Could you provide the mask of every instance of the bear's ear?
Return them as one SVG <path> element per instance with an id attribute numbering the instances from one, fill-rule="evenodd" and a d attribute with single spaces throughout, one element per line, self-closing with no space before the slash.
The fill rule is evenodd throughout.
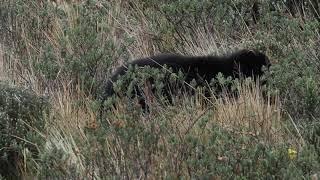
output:
<path id="1" fill-rule="evenodd" d="M 253 63 L 255 58 L 257 57 L 257 53 L 255 51 L 251 50 L 243 50 L 241 51 L 236 54 L 235 53 L 234 62 L 238 64 L 238 65 L 247 64 Z"/>

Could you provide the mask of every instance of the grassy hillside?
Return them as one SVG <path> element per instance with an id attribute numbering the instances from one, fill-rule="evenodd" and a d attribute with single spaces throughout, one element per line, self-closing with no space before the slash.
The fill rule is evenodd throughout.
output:
<path id="1" fill-rule="evenodd" d="M 3 0 L 0 4 L 0 79 L 0 179 L 46 179 L 50 178 L 89 179 L 178 179 L 319 179 L 320 173 L 320 10 L 318 1 L 244 0 L 187 0 L 181 1 L 131 0 L 127 1 L 105 0 L 63 1 Z M 249 81 L 231 83 L 238 94 L 237 98 L 227 94 L 217 95 L 213 93 L 209 101 L 202 96 L 201 89 L 193 96 L 183 95 L 173 98 L 173 103 L 168 103 L 163 99 L 156 99 L 151 105 L 148 113 L 143 112 L 132 99 L 125 97 L 115 99 L 116 108 L 101 111 L 100 107 L 104 84 L 116 66 L 134 59 L 167 52 L 188 55 L 224 55 L 243 48 L 260 50 L 270 58 L 272 65 L 266 76 L 268 83 L 263 87 Z M 216 77 L 221 86 L 230 83 L 227 78 Z"/>

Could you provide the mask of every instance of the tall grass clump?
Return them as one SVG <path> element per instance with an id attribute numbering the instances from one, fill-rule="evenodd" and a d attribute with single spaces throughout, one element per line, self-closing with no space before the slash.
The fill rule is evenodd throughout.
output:
<path id="1" fill-rule="evenodd" d="M 7 24 L 4 35 L 10 41 L 5 44 L 11 48 L 14 57 L 22 60 L 10 64 L 10 68 L 17 69 L 18 80 L 25 84 L 39 85 L 33 89 L 43 90 L 54 85 L 59 85 L 58 81 L 68 81 L 74 86 L 80 83 L 84 92 L 97 96 L 98 88 L 106 77 L 108 73 L 109 68 L 115 59 L 127 60 L 128 56 L 126 46 L 130 45 L 130 38 L 117 29 L 116 20 L 110 15 L 112 7 L 106 2 L 100 4 L 94 1 L 86 1 L 82 3 L 73 3 L 61 2 L 59 5 L 49 1 L 41 1 L 39 4 L 34 1 L 17 1 L 13 4 L 9 1 L 2 5 L 9 11 L 7 19 L 18 23 Z"/>
<path id="2" fill-rule="evenodd" d="M 38 96 L 29 90 L 12 86 L 1 82 L 0 85 L 0 139 L 0 175 L 9 178 L 20 178 L 27 177 L 38 172 L 39 155 L 39 151 L 42 147 L 45 141 L 45 128 L 46 124 L 45 119 L 48 114 L 49 109 L 49 105 L 46 99 Z"/>

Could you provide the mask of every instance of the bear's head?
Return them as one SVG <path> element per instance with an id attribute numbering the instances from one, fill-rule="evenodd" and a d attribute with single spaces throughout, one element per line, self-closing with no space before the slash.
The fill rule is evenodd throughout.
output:
<path id="1" fill-rule="evenodd" d="M 239 78 L 240 77 L 245 77 L 243 78 L 250 77 L 256 79 L 260 77 L 264 74 L 264 70 L 268 70 L 271 65 L 269 58 L 264 54 L 260 52 L 251 50 L 242 50 L 234 55 L 233 60 L 234 61 L 233 68 L 233 72 L 235 76 L 235 77 Z"/>

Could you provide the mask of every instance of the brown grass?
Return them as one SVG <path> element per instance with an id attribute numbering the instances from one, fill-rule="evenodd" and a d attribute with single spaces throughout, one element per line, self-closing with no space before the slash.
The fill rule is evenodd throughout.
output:
<path id="1" fill-rule="evenodd" d="M 227 97 L 223 99 L 219 99 L 217 102 L 216 110 L 214 114 L 214 119 L 225 128 L 240 134 L 245 135 L 259 136 L 269 143 L 273 143 L 284 142 L 283 131 L 281 127 L 282 122 L 281 113 L 281 104 L 279 98 L 276 96 L 271 98 L 269 93 L 264 98 L 261 92 L 259 84 L 249 83 L 244 83 L 239 85 L 238 89 L 239 97 L 237 98 L 231 97 Z"/>
<path id="2" fill-rule="evenodd" d="M 271 97 L 268 93 L 264 98 L 259 85 L 250 83 L 243 83 L 238 86 L 239 95 L 237 98 L 233 97 L 213 98 L 212 103 L 207 107 L 202 96 L 180 98 L 175 105 L 164 107 L 159 105 L 154 106 L 150 114 L 137 116 L 137 120 L 146 128 L 150 128 L 151 122 L 158 117 L 162 117 L 168 121 L 168 132 L 183 138 L 190 133 L 198 135 L 203 131 L 196 125 L 202 117 L 209 116 L 209 121 L 205 127 L 209 128 L 214 124 L 218 124 L 226 130 L 241 136 L 253 136 L 271 144 L 284 143 L 293 138 L 288 136 L 282 125 L 281 103 L 277 96 Z M 48 95 L 53 108 L 52 114 L 46 119 L 48 130 L 46 149 L 49 153 L 55 146 L 71 156 L 63 164 L 62 169 L 72 164 L 77 164 L 77 171 L 86 177 L 88 173 L 98 170 L 85 167 L 84 157 L 86 153 L 80 151 L 82 146 L 94 149 L 83 129 L 87 128 L 95 130 L 99 128 L 97 121 L 98 112 L 92 109 L 93 98 L 83 93 L 80 85 L 70 86 L 70 78 L 60 75 L 55 82 L 48 82 L 40 77 L 36 77 L 30 67 L 24 67 L 19 59 L 12 58 L 10 69 L 11 74 L 10 79 L 19 84 L 30 85 L 37 94 Z M 126 10 L 121 1 L 116 1 L 105 23 L 111 28 L 107 38 L 113 38 L 118 44 L 122 43 L 122 34 L 135 38 L 135 42 L 128 48 L 132 59 L 159 53 L 159 51 L 153 43 L 151 31 L 146 18 L 137 4 L 135 13 L 136 18 L 129 18 L 130 14 L 122 15 Z M 176 49 L 177 53 L 193 55 L 205 55 L 211 53 L 221 54 L 234 47 L 242 47 L 241 42 L 229 42 L 218 35 L 206 34 L 203 29 L 196 29 L 183 49 Z M 124 149 L 117 137 L 112 136 L 105 139 L 108 149 L 104 150 L 111 158 L 116 171 L 120 175 L 120 168 L 119 163 L 126 163 L 122 157 Z M 106 119 L 107 123 L 116 128 L 122 128 L 127 125 L 123 118 L 124 115 L 130 114 L 126 108 L 125 100 L 112 112 L 110 118 Z M 58 40 L 63 34 L 59 19 L 53 20 L 55 28 L 50 32 L 45 32 L 47 42 L 53 45 L 58 51 L 60 47 Z M 65 11 L 68 16 L 69 27 L 73 27 L 77 16 L 77 11 L 66 3 L 60 3 L 60 8 Z M 162 168 L 163 160 L 167 159 L 165 153 L 152 156 L 153 173 Z M 178 156 L 175 149 L 170 149 L 166 137 L 162 135 L 161 140 L 168 154 L 173 153 L 172 157 Z M 4 66 L 0 47 L 0 79 L 7 77 L 4 73 Z M 42 52 L 38 50 L 34 50 L 28 39 L 24 38 L 27 49 L 26 55 L 31 52 Z M 72 51 L 72 44 L 68 44 L 67 51 Z M 59 58 L 59 53 L 57 53 L 58 60 L 63 64 L 63 59 Z M 91 156 L 95 157 L 95 150 L 91 151 Z M 118 63 L 123 60 L 117 59 Z M 176 163 L 173 158 L 172 164 Z"/>

